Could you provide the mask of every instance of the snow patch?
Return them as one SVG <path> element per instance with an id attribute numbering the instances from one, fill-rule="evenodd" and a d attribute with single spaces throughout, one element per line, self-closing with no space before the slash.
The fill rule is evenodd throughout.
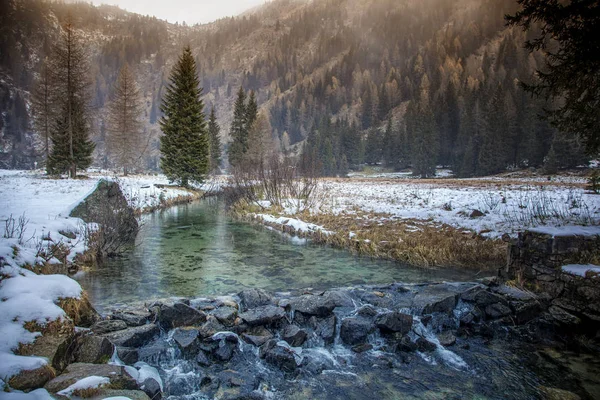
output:
<path id="1" fill-rule="evenodd" d="M 600 266 L 590 264 L 588 265 L 579 265 L 573 264 L 571 265 L 566 265 L 561 268 L 563 272 L 573 275 L 584 277 L 586 277 L 587 273 L 590 272 L 596 274 L 600 274 Z"/>
<path id="2" fill-rule="evenodd" d="M 65 389 L 62 390 L 57 393 L 59 395 L 66 396 L 70 396 L 74 391 L 79 390 L 83 390 L 87 389 L 98 388 L 103 385 L 110 384 L 110 379 L 106 377 L 91 376 L 82 379 L 76 382 Z"/>

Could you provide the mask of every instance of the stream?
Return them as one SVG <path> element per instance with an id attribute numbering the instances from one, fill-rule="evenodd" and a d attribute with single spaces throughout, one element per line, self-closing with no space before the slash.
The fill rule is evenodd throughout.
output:
<path id="1" fill-rule="evenodd" d="M 427 270 L 391 262 L 355 256 L 346 251 L 318 245 L 262 227 L 232 220 L 226 214 L 223 203 L 215 199 L 208 199 L 145 215 L 135 248 L 120 258 L 98 268 L 76 276 L 98 310 L 109 315 L 116 310 L 142 309 L 156 299 L 185 298 L 184 303 L 210 314 L 209 328 L 177 328 L 161 326 L 160 335 L 136 349 L 124 349 L 135 354 L 135 360 L 158 369 L 165 399 L 172 399 L 441 399 L 593 399 L 600 395 L 600 362 L 595 358 L 531 341 L 516 340 L 501 325 L 495 326 L 493 335 L 461 333 L 462 319 L 474 306 L 460 301 L 443 312 L 427 312 L 414 306 L 415 302 L 431 303 L 470 287 L 476 283 L 434 283 L 439 282 L 470 282 L 495 273 L 491 271 L 444 269 Z M 273 303 L 281 306 L 308 292 L 318 294 L 333 288 L 341 288 L 342 303 L 323 318 L 287 310 L 274 321 L 249 328 L 234 322 L 222 325 L 214 318 L 224 314 L 249 312 L 237 294 L 249 288 L 266 290 L 273 295 Z M 378 329 L 370 330 L 367 339 L 357 348 L 344 342 L 340 336 L 342 320 L 357 319 L 371 325 L 390 312 L 402 312 L 414 319 L 405 343 L 421 343 L 418 348 L 403 349 L 399 335 L 382 334 Z M 292 347 L 284 341 L 285 329 L 291 324 L 301 328 L 308 336 L 299 347 Z M 245 336 L 257 330 L 271 338 L 272 359 L 262 353 L 265 346 L 251 344 Z M 323 340 L 323 328 L 328 322 L 336 320 L 331 341 Z M 447 332 L 456 333 L 455 343 L 441 345 L 441 335 Z M 147 322 L 160 323 L 149 316 Z M 200 339 L 210 328 L 215 330 Z"/>
<path id="2" fill-rule="evenodd" d="M 93 304 L 100 312 L 106 306 L 167 297 L 199 297 L 238 293 L 245 288 L 257 288 L 273 291 L 280 291 L 304 288 L 324 289 L 342 286 L 396 282 L 417 283 L 444 281 L 466 281 L 495 274 L 495 271 L 444 269 L 426 269 L 365 257 L 356 257 L 347 251 L 310 243 L 306 240 L 288 236 L 267 228 L 233 220 L 227 216 L 223 202 L 214 197 L 200 201 L 174 207 L 143 216 L 135 249 L 101 267 L 75 277 L 89 294 Z"/>

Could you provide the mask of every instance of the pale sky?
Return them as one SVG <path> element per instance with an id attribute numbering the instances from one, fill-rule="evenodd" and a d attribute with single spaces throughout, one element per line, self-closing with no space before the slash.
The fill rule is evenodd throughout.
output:
<path id="1" fill-rule="evenodd" d="M 125 10 L 145 15 L 152 15 L 170 22 L 185 22 L 190 24 L 211 22 L 222 17 L 238 15 L 247 10 L 255 6 L 265 3 L 265 0 L 162 0 L 91 0 L 94 5 L 105 4 L 116 5 Z"/>

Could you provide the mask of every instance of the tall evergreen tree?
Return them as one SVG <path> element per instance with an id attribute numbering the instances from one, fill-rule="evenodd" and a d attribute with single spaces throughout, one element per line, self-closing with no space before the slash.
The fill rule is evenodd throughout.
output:
<path id="1" fill-rule="evenodd" d="M 59 40 L 53 50 L 51 61 L 52 78 L 56 97 L 63 103 L 60 109 L 60 115 L 57 119 L 52 139 L 53 148 L 47 166 L 48 171 L 54 173 L 62 173 L 68 171 L 71 178 L 75 177 L 78 169 L 85 169 L 91 165 L 94 146 L 90 139 L 90 125 L 89 104 L 90 100 L 89 85 L 89 66 L 88 55 L 80 37 L 69 16 L 66 23 L 63 27 Z"/>
<path id="2" fill-rule="evenodd" d="M 258 117 L 258 107 L 257 102 L 254 91 L 250 91 L 250 96 L 249 94 L 248 102 L 245 109 L 246 115 L 245 124 L 246 122 L 246 131 L 249 133 Z"/>
<path id="3" fill-rule="evenodd" d="M 215 110 L 214 106 L 213 106 L 210 113 L 208 125 L 208 130 L 210 142 L 210 172 L 214 174 L 219 172 L 219 170 L 221 163 L 221 150 L 220 131 L 220 127 L 217 122 Z"/>
<path id="4" fill-rule="evenodd" d="M 143 132 L 143 127 L 140 117 L 143 110 L 142 98 L 139 88 L 127 63 L 122 67 L 116 82 L 112 99 L 109 105 L 109 110 L 107 122 L 109 134 L 107 139 L 110 156 L 117 167 L 122 168 L 125 176 L 138 164 L 145 150 L 142 136 Z"/>
<path id="5" fill-rule="evenodd" d="M 229 162 L 233 168 L 239 165 L 248 149 L 248 133 L 246 120 L 247 116 L 245 100 L 246 100 L 246 95 L 243 87 L 240 86 L 234 106 L 234 115 L 230 130 L 230 134 L 232 141 L 228 151 Z"/>
<path id="6" fill-rule="evenodd" d="M 159 122 L 164 135 L 161 138 L 161 168 L 170 181 L 175 181 L 185 187 L 193 182 L 202 183 L 209 171 L 209 139 L 203 110 L 204 105 L 201 99 L 202 90 L 199 83 L 195 61 L 189 46 L 186 46 L 172 70 L 169 84 L 162 102 L 161 109 L 163 115 Z"/>
<path id="7" fill-rule="evenodd" d="M 51 78 L 51 73 L 48 58 L 42 64 L 38 79 L 34 90 L 32 94 L 33 120 L 37 134 L 41 137 L 44 157 L 46 163 L 50 156 L 50 147 L 52 126 L 56 117 L 56 100 Z"/>

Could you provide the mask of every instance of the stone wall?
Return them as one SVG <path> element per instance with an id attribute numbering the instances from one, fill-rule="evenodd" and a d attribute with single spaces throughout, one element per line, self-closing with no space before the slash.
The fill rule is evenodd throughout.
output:
<path id="1" fill-rule="evenodd" d="M 562 267 L 569 264 L 586 264 L 600 256 L 600 235 L 570 231 L 566 229 L 563 233 L 557 232 L 529 231 L 519 234 L 519 238 L 509 245 L 508 258 L 506 267 L 500 270 L 500 277 L 506 280 L 514 280 L 518 284 L 530 290 L 539 294 L 548 301 L 549 309 L 552 315 L 570 325 L 579 325 L 592 328 L 600 325 L 600 277 L 596 274 L 588 274 L 584 277 L 563 272 Z"/>

